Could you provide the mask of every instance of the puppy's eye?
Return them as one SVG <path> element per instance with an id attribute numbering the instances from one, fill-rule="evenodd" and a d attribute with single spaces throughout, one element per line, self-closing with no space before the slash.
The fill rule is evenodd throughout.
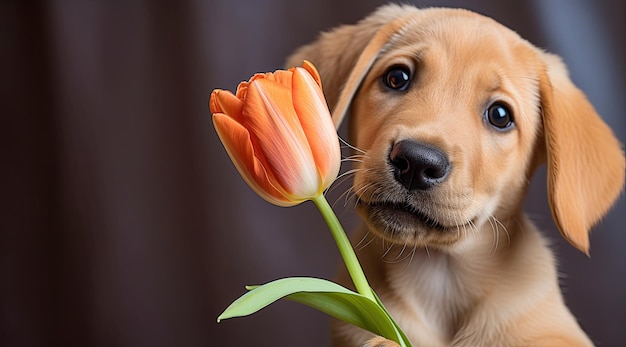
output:
<path id="1" fill-rule="evenodd" d="M 396 90 L 404 91 L 408 88 L 410 80 L 410 73 L 409 69 L 403 66 L 392 66 L 383 76 L 383 83 L 389 88 Z"/>
<path id="2" fill-rule="evenodd" d="M 509 128 L 514 124 L 513 115 L 507 106 L 501 103 L 497 102 L 489 106 L 485 112 L 485 116 L 487 120 L 491 125 L 500 130 L 505 130 Z"/>

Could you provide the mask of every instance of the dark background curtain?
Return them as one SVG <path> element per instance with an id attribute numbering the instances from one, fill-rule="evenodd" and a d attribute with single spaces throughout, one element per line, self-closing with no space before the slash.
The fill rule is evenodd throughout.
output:
<path id="1" fill-rule="evenodd" d="M 237 83 L 257 72 L 278 69 L 291 50 L 314 39 L 319 31 L 360 19 L 386 1 L 319 0 L 315 1 L 270 0 L 225 1 L 57 1 L 39 2 L 5 1 L 0 4 L 0 112 L 2 116 L 0 216 L 0 346 L 328 346 L 328 321 L 325 315 L 291 302 L 280 302 L 253 316 L 216 323 L 216 316 L 249 285 L 287 276 L 303 275 L 331 278 L 340 261 L 336 249 L 316 209 L 309 203 L 290 209 L 276 208 L 259 199 L 243 182 L 228 159 L 212 127 L 207 102 L 212 88 L 234 89 Z M 563 56 L 575 80 L 624 143 L 626 110 L 624 1 L 448 1 L 414 1 L 415 5 L 465 7 L 496 18 L 536 44 Z M 592 234 L 590 259 L 563 242 L 553 225 L 545 198 L 544 171 L 538 172 L 527 204 L 533 218 L 553 241 L 558 256 L 566 300 L 584 328 L 599 346 L 626 346 L 626 260 L 625 205 L 624 197 Z M 358 223 L 349 207 L 344 208 L 339 196 L 346 187 L 338 187 L 330 194 L 348 231 Z"/>

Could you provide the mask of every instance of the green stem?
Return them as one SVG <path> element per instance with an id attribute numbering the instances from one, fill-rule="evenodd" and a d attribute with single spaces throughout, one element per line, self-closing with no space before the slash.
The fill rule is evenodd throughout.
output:
<path id="1" fill-rule="evenodd" d="M 352 280 L 356 288 L 357 292 L 373 301 L 377 301 L 375 296 L 366 278 L 350 242 L 339 221 L 324 195 L 320 195 L 312 200 L 318 208 L 327 224 L 336 243 Z"/>

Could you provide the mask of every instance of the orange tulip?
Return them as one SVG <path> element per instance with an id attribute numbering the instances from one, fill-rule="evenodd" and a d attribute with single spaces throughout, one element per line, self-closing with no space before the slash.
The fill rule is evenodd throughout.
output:
<path id="1" fill-rule="evenodd" d="M 340 148 L 338 138 L 322 91 L 319 73 L 311 63 L 305 61 L 301 67 L 255 75 L 247 82 L 240 82 L 235 95 L 228 91 L 216 89 L 211 94 L 209 105 L 216 131 L 235 166 L 248 184 L 255 192 L 270 203 L 281 206 L 292 206 L 319 196 L 336 179 L 340 164 Z"/>

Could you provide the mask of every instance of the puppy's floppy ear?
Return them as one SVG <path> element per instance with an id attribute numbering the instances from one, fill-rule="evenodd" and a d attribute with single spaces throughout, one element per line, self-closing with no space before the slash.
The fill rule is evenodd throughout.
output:
<path id="1" fill-rule="evenodd" d="M 562 235 L 575 247 L 588 255 L 589 251 L 589 230 L 606 214 L 617 198 L 624 185 L 625 169 L 626 164 L 621 146 L 611 130 L 602 120 L 585 96 L 570 80 L 566 68 L 558 56 L 542 53 L 547 69 L 540 77 L 541 104 L 543 112 L 543 124 L 547 155 L 547 172 L 548 197 L 553 217 Z"/>
<path id="2" fill-rule="evenodd" d="M 380 8 L 367 18 L 354 25 L 345 25 L 321 35 L 318 40 L 297 50 L 293 55 L 288 58 L 286 66 L 297 66 L 304 60 L 309 60 L 316 66 L 321 76 L 324 90 L 329 106 L 333 110 L 332 114 L 335 125 L 338 128 L 347 112 L 350 104 L 362 81 L 382 50 L 412 17 L 410 13 L 419 11 L 415 8 L 396 5 L 388 5 Z"/>

